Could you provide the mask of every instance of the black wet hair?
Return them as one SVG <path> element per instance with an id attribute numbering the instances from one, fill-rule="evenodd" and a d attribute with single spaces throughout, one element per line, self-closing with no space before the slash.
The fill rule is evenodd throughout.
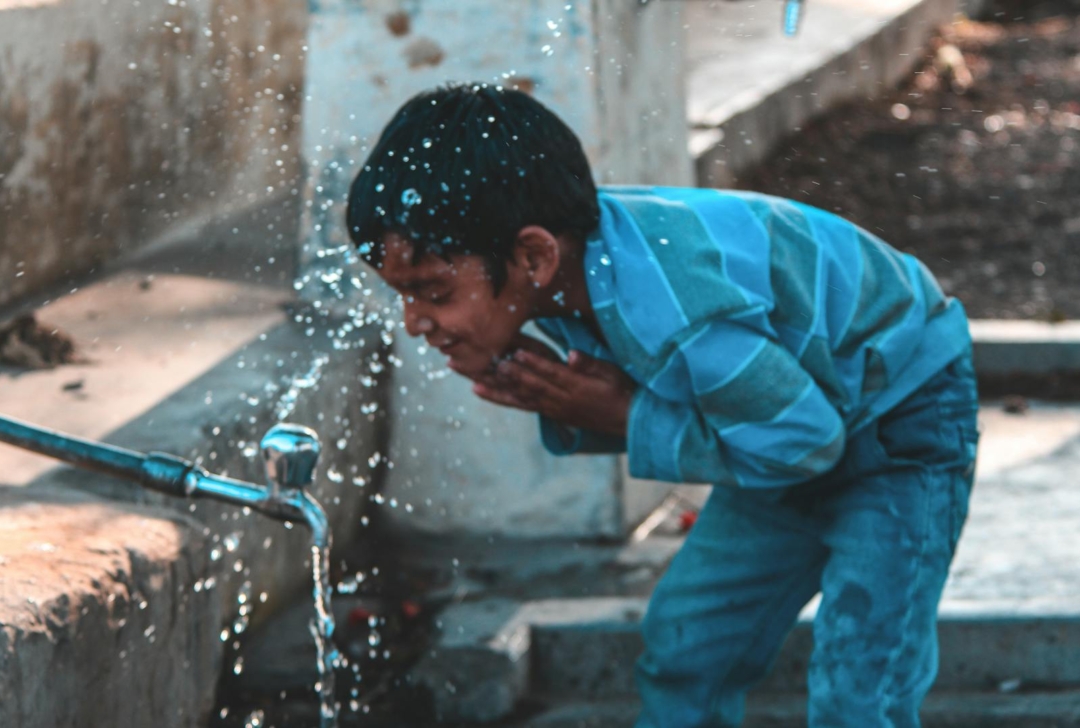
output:
<path id="1" fill-rule="evenodd" d="M 480 83 L 447 85 L 418 94 L 403 105 L 388 124 L 350 187 L 346 217 L 349 234 L 364 260 L 378 268 L 383 253 L 382 238 L 391 231 L 413 243 L 415 264 L 425 255 L 469 254 L 483 256 L 497 295 L 504 284 L 518 231 L 529 225 L 540 225 L 554 235 L 567 234 L 583 241 L 599 224 L 598 194 L 580 140 L 566 124 L 542 104 L 523 91 Z"/>

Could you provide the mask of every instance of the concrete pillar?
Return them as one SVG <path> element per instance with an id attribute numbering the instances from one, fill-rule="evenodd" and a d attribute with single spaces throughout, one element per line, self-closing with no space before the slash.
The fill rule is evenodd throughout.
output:
<path id="1" fill-rule="evenodd" d="M 303 141 L 309 174 L 302 250 L 303 296 L 321 306 L 387 313 L 391 299 L 360 266 L 346 265 L 342 277 L 337 269 L 349 246 L 342 216 L 349 183 L 385 123 L 407 97 L 450 80 L 508 83 L 529 91 L 559 114 L 582 138 L 598 182 L 688 184 L 693 177 L 687 148 L 682 79 L 682 34 L 679 3 L 614 0 L 314 0 L 309 27 Z M 644 516 L 666 492 L 660 487 L 628 482 L 617 457 L 552 458 L 542 450 L 535 416 L 491 406 L 472 396 L 468 382 L 443 369 L 443 361 L 394 328 L 397 339 L 391 410 L 394 431 L 384 489 L 386 516 L 394 530 L 435 534 L 506 535 L 520 537 L 619 537 Z"/>

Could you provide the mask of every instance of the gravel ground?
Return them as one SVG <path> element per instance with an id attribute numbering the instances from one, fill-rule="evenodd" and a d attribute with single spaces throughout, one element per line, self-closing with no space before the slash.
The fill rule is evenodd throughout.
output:
<path id="1" fill-rule="evenodd" d="M 995 2 L 981 22 L 965 21 L 944 28 L 913 75 L 898 89 L 877 101 L 863 101 L 835 109 L 786 141 L 771 158 L 739 179 L 739 187 L 791 197 L 843 215 L 896 246 L 917 255 L 935 272 L 946 291 L 961 298 L 972 317 L 1051 320 L 1080 319 L 1080 17 L 1080 1 L 1026 2 Z"/>

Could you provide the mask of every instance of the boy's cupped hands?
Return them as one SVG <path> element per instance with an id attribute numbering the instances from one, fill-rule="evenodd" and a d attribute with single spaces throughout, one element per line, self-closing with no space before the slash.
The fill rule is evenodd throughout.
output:
<path id="1" fill-rule="evenodd" d="M 495 365 L 494 370 L 474 378 L 473 392 L 480 397 L 497 404 L 538 413 L 569 427 L 576 427 L 619 436 L 626 436 L 629 410 L 636 383 L 617 366 L 572 349 L 565 364 L 556 353 L 537 339 L 519 333 L 510 356 Z"/>

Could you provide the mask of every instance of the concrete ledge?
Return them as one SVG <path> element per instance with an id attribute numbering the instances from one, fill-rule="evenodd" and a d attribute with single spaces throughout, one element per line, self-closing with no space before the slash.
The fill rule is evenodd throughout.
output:
<path id="1" fill-rule="evenodd" d="M 1080 693 L 1068 691 L 1019 694 L 967 693 L 932 693 L 924 703 L 920 718 L 925 728 L 1073 728 L 1080 724 Z M 633 728 L 640 708 L 636 700 L 625 699 L 599 702 L 583 702 L 564 705 L 522 722 L 511 724 L 513 728 Z M 760 694 L 750 696 L 747 702 L 745 728 L 804 728 L 807 723 L 805 694 Z"/>
<path id="2" fill-rule="evenodd" d="M 440 708 L 440 719 L 487 721 L 508 716 L 527 691 L 531 698 L 592 701 L 634 696 L 633 666 L 642 648 L 639 627 L 648 600 L 629 598 L 600 598 L 513 603 L 506 600 L 488 600 L 452 606 L 442 615 L 443 636 L 435 648 L 439 660 L 426 662 L 419 682 L 430 690 Z M 1080 614 L 1057 614 L 1013 608 L 999 614 L 946 607 L 939 624 L 941 662 L 935 693 L 995 691 L 1002 685 L 1036 686 L 1045 689 L 1080 689 Z M 804 616 L 787 640 L 769 677 L 753 691 L 757 696 L 806 693 L 806 670 L 813 644 L 810 615 Z M 483 674 L 483 681 L 473 685 L 462 678 Z M 478 700 L 484 694 L 498 699 Z M 506 647 L 513 643 L 512 658 Z"/>
<path id="3" fill-rule="evenodd" d="M 1080 322 L 1047 323 L 1032 321 L 975 320 L 971 322 L 976 367 L 980 374 L 992 375 L 1027 374 L 1047 374 L 1059 372 L 1080 372 Z"/>
<path id="4" fill-rule="evenodd" d="M 18 728 L 65 726 L 193 726 L 211 709 L 224 648 L 218 635 L 222 620 L 222 601 L 213 589 L 193 589 L 212 569 L 209 540 L 195 522 L 172 511 L 111 503 L 87 494 L 59 488 L 0 488 L 0 566 L 0 725 Z"/>
<path id="5" fill-rule="evenodd" d="M 527 691 L 564 695 L 603 694 L 613 678 L 604 672 L 610 662 L 617 660 L 620 652 L 630 643 L 619 638 L 634 631 L 643 614 L 644 600 L 613 597 L 589 599 L 556 599 L 522 603 L 499 597 L 452 605 L 442 612 L 437 623 L 441 635 L 432 651 L 410 674 L 410 682 L 427 689 L 433 699 L 437 718 L 441 721 L 493 721 L 511 714 Z M 578 634 L 580 629 L 591 633 L 587 636 Z M 586 686 L 597 687 L 591 693 Z"/>
<path id="6" fill-rule="evenodd" d="M 490 599 L 456 605 L 442 612 L 438 624 L 442 632 L 438 643 L 410 674 L 410 682 L 427 689 L 432 697 L 436 717 L 441 722 L 463 721 L 492 721 L 510 714 L 527 688 L 529 669 L 530 623 L 521 604 L 506 599 Z"/>
<path id="7" fill-rule="evenodd" d="M 936 690 L 992 690 L 1012 679 L 1040 686 L 1080 686 L 1080 613 L 1060 614 L 1012 609 L 995 614 L 985 609 L 977 611 L 956 610 L 946 605 L 942 610 L 939 632 L 941 658 Z M 535 624 L 532 642 L 534 672 L 531 679 L 537 688 L 554 695 L 575 695 L 586 698 L 634 693 L 632 666 L 642 648 L 637 620 L 612 620 L 608 605 L 581 605 L 559 625 Z M 806 692 L 806 670 L 813 646 L 812 625 L 808 615 L 801 620 L 787 640 L 768 678 L 757 688 L 757 692 Z M 644 612 L 645 604 L 628 601 L 621 606 L 628 612 Z"/>

